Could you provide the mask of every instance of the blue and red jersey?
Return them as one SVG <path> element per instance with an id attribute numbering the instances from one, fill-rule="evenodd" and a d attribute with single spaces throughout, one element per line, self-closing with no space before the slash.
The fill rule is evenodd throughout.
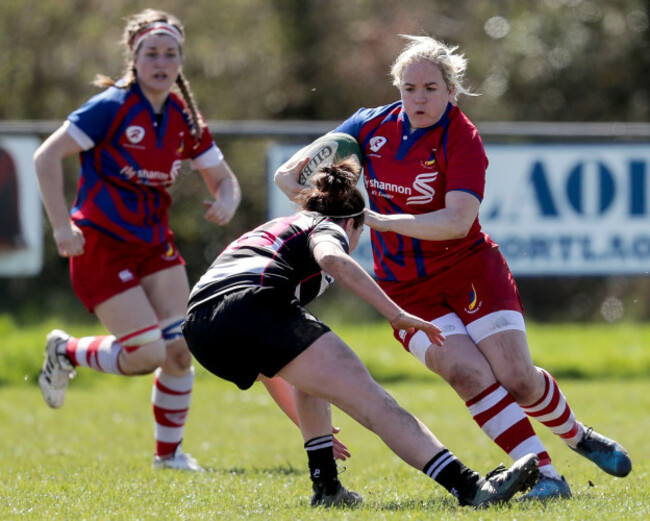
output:
<path id="1" fill-rule="evenodd" d="M 444 114 L 436 124 L 428 128 L 412 129 L 407 116 L 402 107 L 402 101 L 381 107 L 360 109 L 333 131 L 351 134 L 360 143 L 364 156 L 364 182 L 368 193 L 371 209 L 382 214 L 420 214 L 432 212 L 445 207 L 446 192 L 457 190 L 466 191 L 482 201 L 488 160 L 479 133 L 471 121 L 454 105 L 449 103 Z M 468 247 L 490 239 L 482 231 L 477 217 L 466 237 L 454 240 L 436 241 L 422 240 L 391 232 L 371 231 L 375 276 L 381 281 L 407 281 L 437 273 L 453 265 L 468 254 Z"/>
<path id="2" fill-rule="evenodd" d="M 190 120 L 185 102 L 175 93 L 170 93 L 162 114 L 158 116 L 135 82 L 127 89 L 111 87 L 93 97 L 69 116 L 66 125 L 67 131 L 84 150 L 80 155 L 81 168 L 77 197 L 70 215 L 77 225 L 92 227 L 118 240 L 159 244 L 171 238 L 172 234 L 168 224 L 168 209 L 171 203 L 171 196 L 166 189 L 176 180 L 183 159 L 192 159 L 194 167 L 203 168 L 219 164 L 223 158 L 206 127 L 197 140 L 191 134 Z"/>

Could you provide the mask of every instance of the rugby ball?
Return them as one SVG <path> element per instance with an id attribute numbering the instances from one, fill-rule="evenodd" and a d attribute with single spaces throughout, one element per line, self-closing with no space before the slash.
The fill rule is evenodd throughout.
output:
<path id="1" fill-rule="evenodd" d="M 345 133 L 338 132 L 334 133 L 329 133 L 317 139 L 309 145 L 300 150 L 294 157 L 300 160 L 310 156 L 310 160 L 300 173 L 298 182 L 303 185 L 308 185 L 312 176 L 318 172 L 321 168 L 341 161 L 353 155 L 361 166 L 362 163 L 362 152 L 358 143 L 355 138 Z"/>

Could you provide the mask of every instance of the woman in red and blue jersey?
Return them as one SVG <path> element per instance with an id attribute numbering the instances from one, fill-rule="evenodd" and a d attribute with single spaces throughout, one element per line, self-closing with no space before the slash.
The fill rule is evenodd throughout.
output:
<path id="1" fill-rule="evenodd" d="M 195 459 L 182 451 L 181 444 L 195 376 L 190 354 L 180 329 L 190 291 L 183 260 L 177 248 L 167 219 L 171 198 L 167 190 L 179 174 L 182 160 L 188 160 L 201 174 L 214 200 L 206 203 L 205 219 L 224 226 L 230 221 L 240 201 L 240 187 L 196 107 L 190 88 L 181 70 L 184 29 L 178 19 L 164 12 L 148 9 L 128 19 L 122 39 L 128 53 L 126 72 L 118 82 L 100 75 L 95 82 L 106 89 L 68 116 L 67 121 L 42 144 L 35 154 L 35 165 L 44 204 L 52 226 L 59 255 L 69 258 L 71 279 L 76 293 L 88 310 L 95 313 L 111 335 L 76 338 L 58 329 L 49 333 L 39 384 L 47 404 L 55 408 L 62 406 L 67 384 L 78 366 L 120 375 L 156 374 L 152 397 L 154 411 L 156 450 L 153 466 L 202 471 Z M 62 159 L 79 154 L 81 167 L 76 200 L 70 213 L 64 200 Z"/>
<path id="2" fill-rule="evenodd" d="M 362 108 L 333 130 L 355 136 L 363 151 L 365 183 L 371 205 L 365 222 L 371 227 L 375 275 L 385 292 L 407 311 L 439 325 L 447 339 L 442 347 L 432 345 L 424 334 L 395 330 L 395 335 L 407 351 L 448 382 L 465 402 L 473 418 L 488 436 L 514 459 L 528 452 L 538 453 L 542 478 L 526 497 L 532 499 L 566 498 L 571 496 L 570 487 L 551 464 L 551 460 L 527 417 L 538 419 L 572 448 L 612 475 L 625 476 L 631 471 L 631 462 L 623 446 L 578 423 L 552 375 L 532 363 L 527 342 L 523 310 L 516 284 L 497 246 L 482 229 L 477 215 L 483 196 L 488 161 L 478 130 L 455 103 L 459 94 L 472 94 L 462 85 L 467 60 L 453 48 L 429 37 L 406 36 L 408 43 L 391 68 L 393 83 L 400 90 L 401 100 L 379 108 Z M 301 191 L 295 172 L 276 173 L 276 182 L 290 198 Z"/>

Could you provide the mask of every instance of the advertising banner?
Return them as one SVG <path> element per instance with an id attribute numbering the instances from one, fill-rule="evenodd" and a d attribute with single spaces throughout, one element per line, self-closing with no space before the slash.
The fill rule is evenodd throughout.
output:
<path id="1" fill-rule="evenodd" d="M 33 164 L 33 155 L 41 141 L 37 138 L 26 136 L 0 136 L 0 277 L 23 276 L 31 276 L 39 273 L 42 266 L 42 214 L 40 196 Z"/>
<path id="2" fill-rule="evenodd" d="M 648 180 L 650 161 L 650 144 L 549 144 L 545 145 L 486 145 L 489 161 L 486 189 L 479 216 L 483 228 L 500 246 L 514 274 L 527 275 L 605 275 L 620 274 L 641 275 L 650 273 L 650 186 Z"/>

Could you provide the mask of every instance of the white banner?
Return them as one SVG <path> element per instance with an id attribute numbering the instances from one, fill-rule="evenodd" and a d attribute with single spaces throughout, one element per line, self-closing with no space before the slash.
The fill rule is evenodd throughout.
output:
<path id="1" fill-rule="evenodd" d="M 498 243 L 514 274 L 525 275 L 574 275 L 647 274 L 650 270 L 650 187 L 649 183 L 650 149 L 649 144 L 549 144 L 545 145 L 486 145 L 489 161 L 485 195 L 480 212 L 482 228 Z"/>
<path id="2" fill-rule="evenodd" d="M 29 276 L 38 274 L 42 266 L 43 247 L 42 240 L 42 209 L 38 186 L 33 164 L 33 154 L 41 142 L 38 138 L 23 136 L 0 136 L 0 277 L 21 276 Z"/>
<path id="3" fill-rule="evenodd" d="M 489 162 L 485 194 L 479 216 L 483 228 L 499 245 L 515 275 L 601 275 L 619 274 L 644 275 L 650 273 L 650 144 L 574 144 L 486 145 Z M 285 195 L 272 183 L 274 170 L 301 148 L 303 145 L 274 145 L 268 152 L 269 218 L 289 214 L 294 211 Z M 372 273 L 372 257 L 369 234 L 367 229 L 354 256 L 368 271 Z"/>

